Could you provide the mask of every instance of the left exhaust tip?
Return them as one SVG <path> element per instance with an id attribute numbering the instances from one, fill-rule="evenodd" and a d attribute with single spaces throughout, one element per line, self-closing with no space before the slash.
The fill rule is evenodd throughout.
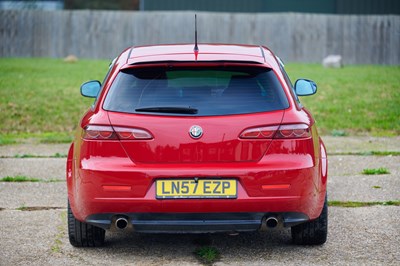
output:
<path id="1" fill-rule="evenodd" d="M 266 226 L 269 228 L 273 228 L 277 227 L 278 223 L 278 219 L 275 217 L 268 217 L 266 220 Z"/>

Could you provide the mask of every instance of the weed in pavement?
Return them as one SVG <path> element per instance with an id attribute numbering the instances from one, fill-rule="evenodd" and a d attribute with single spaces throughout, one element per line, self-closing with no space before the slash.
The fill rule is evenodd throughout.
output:
<path id="1" fill-rule="evenodd" d="M 379 206 L 400 206 L 400 200 L 396 200 L 394 201 L 374 202 L 366 202 L 346 201 L 330 201 L 328 202 L 328 206 L 341 207 L 351 208 L 360 207 Z"/>
<path id="2" fill-rule="evenodd" d="M 204 246 L 195 250 L 195 253 L 197 257 L 200 261 L 206 265 L 211 265 L 218 260 L 219 260 L 220 256 L 220 252 L 214 247 L 210 246 Z"/>
<path id="3" fill-rule="evenodd" d="M 370 169 L 366 168 L 368 169 L 363 169 L 362 174 L 367 175 L 377 175 L 390 174 L 389 170 L 385 168 L 374 168 Z"/>

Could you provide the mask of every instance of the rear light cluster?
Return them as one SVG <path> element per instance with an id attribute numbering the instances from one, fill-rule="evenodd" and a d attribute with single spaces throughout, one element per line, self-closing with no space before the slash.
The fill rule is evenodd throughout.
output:
<path id="1" fill-rule="evenodd" d="M 245 130 L 240 136 L 241 138 L 250 139 L 269 139 L 273 137 L 276 131 L 277 129 L 278 131 L 279 126 L 267 126 L 269 127 L 264 127 L 252 128 Z"/>
<path id="2" fill-rule="evenodd" d="M 85 128 L 83 135 L 83 139 L 96 140 L 146 140 L 153 139 L 153 137 L 148 131 L 141 129 L 134 128 L 116 127 L 106 126 L 90 125 Z"/>
<path id="3" fill-rule="evenodd" d="M 289 125 L 272 126 L 260 127 L 247 129 L 240 134 L 240 138 L 245 139 L 282 139 L 305 138 L 311 137 L 310 128 L 305 124 L 287 124 Z"/>

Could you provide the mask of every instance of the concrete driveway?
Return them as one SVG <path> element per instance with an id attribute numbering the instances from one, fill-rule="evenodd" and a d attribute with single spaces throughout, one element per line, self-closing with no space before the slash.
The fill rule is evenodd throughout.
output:
<path id="1" fill-rule="evenodd" d="M 327 242 L 324 246 L 310 247 L 296 246 L 291 243 L 290 230 L 283 228 L 276 229 L 261 233 L 257 232 L 232 236 L 224 234 L 210 235 L 149 235 L 130 232 L 107 232 L 105 247 L 78 249 L 71 246 L 68 241 L 66 222 L 66 182 L 56 180 L 64 180 L 65 158 L 51 158 L 68 153 L 68 145 L 32 145 L 0 146 L 0 177 L 20 175 L 48 180 L 53 182 L 0 183 L 0 265 L 139 265 L 202 265 L 193 253 L 198 247 L 211 246 L 217 249 L 221 255 L 216 265 L 400 265 L 400 207 L 381 205 L 354 208 L 336 207 L 329 207 L 329 233 Z M 329 154 L 329 175 L 328 188 L 330 201 L 388 202 L 400 199 L 400 156 L 364 156 L 372 151 L 400 152 L 400 138 L 342 137 L 324 137 Z M 363 169 L 384 167 L 390 170 L 390 174 L 368 176 L 360 174 Z"/>

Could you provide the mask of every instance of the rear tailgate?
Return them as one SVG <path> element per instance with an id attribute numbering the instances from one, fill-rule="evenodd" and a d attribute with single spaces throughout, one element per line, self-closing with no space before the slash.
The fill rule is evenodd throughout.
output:
<path id="1" fill-rule="evenodd" d="M 259 161 L 266 152 L 272 140 L 270 139 L 240 139 L 239 136 L 245 129 L 260 126 L 279 125 L 282 120 L 284 110 L 265 113 L 222 116 L 197 117 L 179 116 L 171 116 L 143 115 L 114 112 L 107 112 L 112 126 L 130 127 L 147 130 L 152 134 L 154 138 L 150 140 L 121 140 L 121 144 L 132 161 L 136 163 L 200 163 L 223 162 L 254 162 Z M 200 126 L 204 134 L 198 139 L 191 137 L 189 133 L 190 128 L 195 125 Z"/>

